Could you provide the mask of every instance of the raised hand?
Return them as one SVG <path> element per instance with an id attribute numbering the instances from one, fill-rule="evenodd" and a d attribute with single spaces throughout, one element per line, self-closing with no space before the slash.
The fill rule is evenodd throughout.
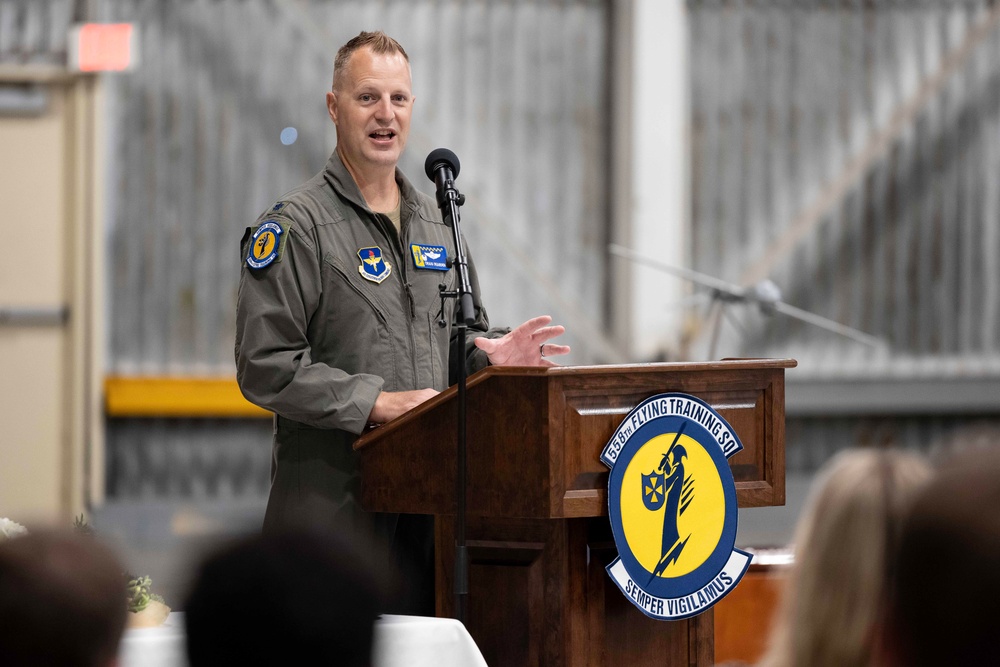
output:
<path id="1" fill-rule="evenodd" d="M 486 353 L 492 365 L 503 366 L 557 366 L 549 357 L 570 353 L 570 346 L 546 342 L 564 333 L 565 329 L 562 325 L 549 326 L 552 320 L 551 316 L 543 315 L 528 320 L 499 339 L 475 338 L 475 344 Z"/>

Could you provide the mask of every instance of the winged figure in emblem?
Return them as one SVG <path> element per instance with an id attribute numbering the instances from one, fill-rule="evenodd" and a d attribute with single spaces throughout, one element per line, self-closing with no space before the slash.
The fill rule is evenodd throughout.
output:
<path id="1" fill-rule="evenodd" d="M 676 562 L 691 536 L 690 534 L 682 540 L 679 531 L 679 519 L 694 498 L 694 479 L 685 474 L 684 460 L 688 455 L 684 446 L 678 443 L 686 424 L 682 424 L 671 445 L 664 454 L 657 469 L 648 475 L 642 474 L 643 500 L 647 509 L 654 511 L 664 508 L 661 555 L 649 581 L 662 574 L 670 564 Z"/>
<path id="2" fill-rule="evenodd" d="M 369 257 L 363 259 L 364 262 L 372 267 L 374 271 L 376 267 L 382 260 L 381 256 L 376 256 L 374 251 L 369 251 Z"/>

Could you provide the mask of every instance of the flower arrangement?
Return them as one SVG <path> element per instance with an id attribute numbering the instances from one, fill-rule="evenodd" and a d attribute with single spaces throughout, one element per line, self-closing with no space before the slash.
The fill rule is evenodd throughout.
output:
<path id="1" fill-rule="evenodd" d="M 126 575 L 128 579 L 127 586 L 128 622 L 129 627 L 152 627 L 160 625 L 165 621 L 171 611 L 161 596 L 151 592 L 152 583 L 149 576 L 140 576 Z"/>
<path id="2" fill-rule="evenodd" d="M 129 613 L 127 617 L 127 625 L 132 628 L 155 627 L 163 624 L 171 611 L 161 596 L 151 592 L 152 584 L 150 576 L 128 574 L 124 575 L 126 579 L 126 602 Z M 74 520 L 74 528 L 83 534 L 93 534 L 94 530 L 86 521 L 82 514 Z"/>

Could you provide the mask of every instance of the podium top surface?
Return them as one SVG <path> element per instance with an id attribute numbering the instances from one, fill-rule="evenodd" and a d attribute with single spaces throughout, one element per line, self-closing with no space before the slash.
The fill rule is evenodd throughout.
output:
<path id="1" fill-rule="evenodd" d="M 535 367 L 503 366 L 490 366 L 467 378 L 467 387 L 473 387 L 493 377 L 509 376 L 543 378 L 561 378 L 581 376 L 599 376 L 629 374 L 664 373 L 697 373 L 707 371 L 733 371 L 794 368 L 798 365 L 795 359 L 741 358 L 706 362 L 668 362 L 610 365 Z M 398 430 L 407 428 L 422 415 L 455 398 L 458 386 L 453 385 L 395 420 L 368 431 L 358 438 L 353 445 L 355 451 L 361 450 Z"/>

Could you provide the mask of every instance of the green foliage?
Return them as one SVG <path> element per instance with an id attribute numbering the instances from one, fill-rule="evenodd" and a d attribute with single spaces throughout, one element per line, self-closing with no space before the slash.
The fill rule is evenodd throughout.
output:
<path id="1" fill-rule="evenodd" d="M 137 613 L 145 609 L 151 600 L 163 601 L 160 597 L 152 594 L 150 590 L 151 586 L 151 579 L 147 576 L 137 576 L 125 575 L 128 577 L 127 588 L 127 597 L 128 609 L 130 612 Z"/>
<path id="2" fill-rule="evenodd" d="M 84 514 L 80 513 L 79 517 L 74 517 L 73 528 L 83 534 L 94 535 L 94 530 L 87 522 Z"/>

